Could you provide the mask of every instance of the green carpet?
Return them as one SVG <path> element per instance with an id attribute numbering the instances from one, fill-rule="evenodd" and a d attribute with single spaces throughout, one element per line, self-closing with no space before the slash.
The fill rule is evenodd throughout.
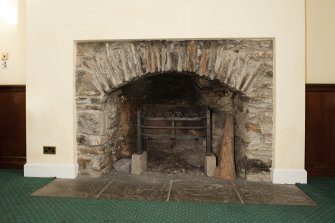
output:
<path id="1" fill-rule="evenodd" d="M 299 185 L 300 188 L 319 204 L 319 206 L 291 206 L 269 205 L 251 205 L 229 204 L 200 203 L 180 202 L 156 202 L 140 201 L 106 200 L 34 197 L 29 195 L 51 181 L 53 179 L 39 178 L 24 178 L 22 171 L 18 171 L 0 170 L 0 222 L 32 222 L 36 223 L 41 222 L 131 222 L 203 222 L 292 222 L 296 223 L 301 222 L 335 222 L 335 178 L 312 178 L 307 185 Z"/>

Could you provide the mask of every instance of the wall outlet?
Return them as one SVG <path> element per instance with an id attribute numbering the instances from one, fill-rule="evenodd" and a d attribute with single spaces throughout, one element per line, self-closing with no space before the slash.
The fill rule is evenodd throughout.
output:
<path id="1" fill-rule="evenodd" d="M 56 147 L 54 146 L 43 146 L 43 154 L 56 154 Z"/>
<path id="2" fill-rule="evenodd" d="M 1 53 L 0 56 L 1 60 L 6 61 L 4 60 L 8 60 L 8 53 Z"/>

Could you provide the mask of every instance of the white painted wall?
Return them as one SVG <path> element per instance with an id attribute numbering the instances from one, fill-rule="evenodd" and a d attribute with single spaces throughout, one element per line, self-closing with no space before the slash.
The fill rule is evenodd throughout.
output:
<path id="1" fill-rule="evenodd" d="M 146 39 L 195 38 L 264 37 L 275 37 L 275 62 L 274 122 L 274 168 L 280 169 L 287 174 L 291 169 L 304 171 L 304 126 L 305 40 L 304 0 L 206 0 L 172 0 L 168 1 L 162 0 L 101 0 L 97 1 L 89 0 L 27 0 L 27 27 L 26 40 L 27 46 L 27 155 L 28 165 L 41 164 L 76 164 L 75 122 L 74 81 L 74 62 L 75 40 Z M 57 145 L 57 154 L 54 156 L 42 154 L 42 145 Z"/>
<path id="2" fill-rule="evenodd" d="M 334 67 L 335 59 L 334 55 L 335 49 L 335 0 L 306 0 L 307 28 L 307 83 L 320 83 L 324 84 L 326 83 L 335 84 L 335 65 Z"/>
<path id="3" fill-rule="evenodd" d="M 25 7 L 25 0 L 0 0 L 0 53 L 8 53 L 9 59 L 7 62 L 7 69 L 1 69 L 0 65 L 0 85 L 24 85 L 25 83 L 24 51 L 24 29 Z"/>

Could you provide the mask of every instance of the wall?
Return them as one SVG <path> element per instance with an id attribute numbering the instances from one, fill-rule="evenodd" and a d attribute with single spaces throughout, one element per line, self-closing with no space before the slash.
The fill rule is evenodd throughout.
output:
<path id="1" fill-rule="evenodd" d="M 306 0 L 307 26 L 307 83 L 323 83 L 321 84 L 329 83 L 335 84 L 335 69 L 334 65 L 335 39 L 335 0 Z"/>
<path id="2" fill-rule="evenodd" d="M 0 5 L 0 53 L 8 52 L 9 56 L 9 60 L 7 61 L 8 69 L 0 69 L 0 85 L 24 85 L 25 83 L 24 51 L 24 29 L 25 7 L 25 0 L 1 0 Z"/>
<path id="3" fill-rule="evenodd" d="M 275 111 L 273 181 L 285 183 L 305 182 L 304 159 L 304 110 L 305 58 L 304 1 L 279 0 L 210 0 L 205 2 L 200 0 L 172 1 L 143 0 L 139 1 L 131 0 L 122 1 L 112 0 L 100 0 L 99 2 L 88 0 L 55 1 L 51 0 L 27 0 L 27 152 L 27 163 L 24 175 L 73 177 L 73 175 L 62 174 L 57 169 L 65 171 L 69 168 L 76 168 L 75 123 L 74 80 L 74 53 L 76 40 L 131 39 L 201 38 L 258 37 L 275 37 L 275 82 L 274 99 Z M 53 156 L 42 154 L 42 145 L 57 145 L 57 154 Z M 40 167 L 44 167 L 42 175 Z"/>

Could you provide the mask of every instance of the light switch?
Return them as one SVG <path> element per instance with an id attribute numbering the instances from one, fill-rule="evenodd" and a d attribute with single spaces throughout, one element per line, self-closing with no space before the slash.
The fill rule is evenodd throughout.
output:
<path id="1" fill-rule="evenodd" d="M 8 60 L 8 53 L 1 53 L 0 57 L 2 61 L 3 60 Z"/>

